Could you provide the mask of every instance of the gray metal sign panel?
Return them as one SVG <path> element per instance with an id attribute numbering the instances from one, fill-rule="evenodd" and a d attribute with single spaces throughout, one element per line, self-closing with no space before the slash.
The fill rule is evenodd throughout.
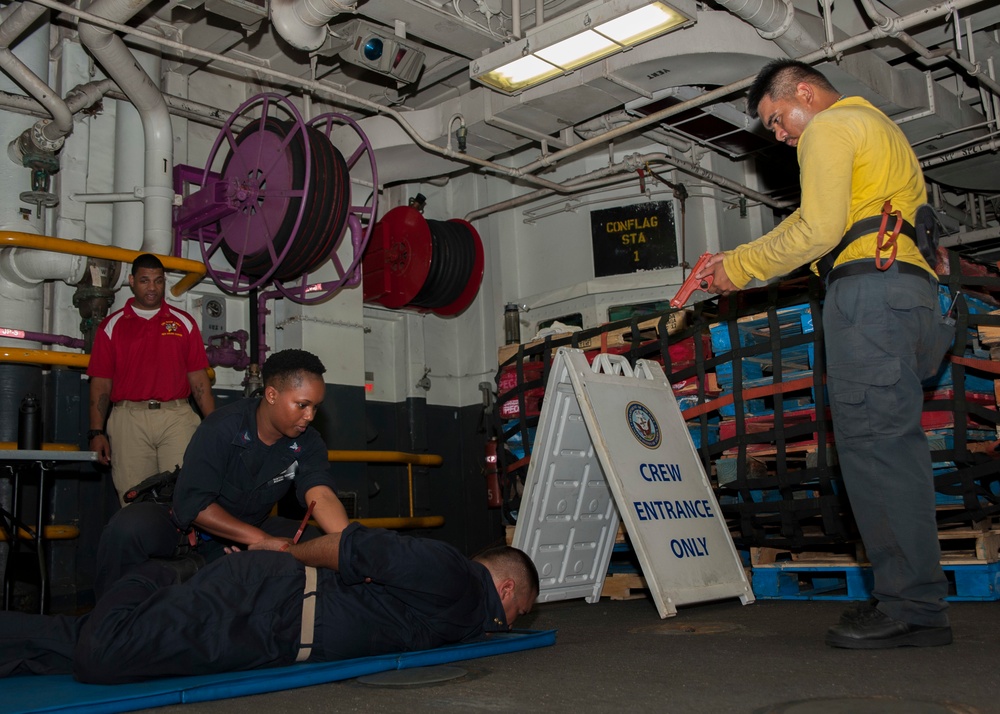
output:
<path id="1" fill-rule="evenodd" d="M 570 365 L 559 351 L 551 368 L 523 493 L 513 544 L 529 554 L 538 569 L 540 578 L 539 602 L 584 597 L 589 603 L 599 600 L 619 524 L 619 516 L 585 423 L 570 375 Z"/>
<path id="2" fill-rule="evenodd" d="M 585 596 L 591 603 L 599 599 L 620 515 L 662 618 L 676 614 L 676 605 L 738 596 L 744 604 L 753 602 L 753 594 L 714 495 L 669 384 L 657 362 L 638 361 L 635 371 L 622 356 L 601 354 L 591 367 L 580 350 L 561 348 L 553 362 L 513 543 L 529 553 L 538 567 L 542 581 L 539 601 Z"/>

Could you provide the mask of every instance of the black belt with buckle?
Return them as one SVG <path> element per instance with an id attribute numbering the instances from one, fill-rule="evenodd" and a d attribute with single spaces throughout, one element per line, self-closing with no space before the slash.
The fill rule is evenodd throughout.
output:
<path id="1" fill-rule="evenodd" d="M 121 400 L 115 403 L 115 407 L 119 406 L 131 408 L 138 408 L 152 410 L 159 410 L 165 406 L 181 406 L 187 403 L 187 399 L 168 400 L 164 401 L 152 399 L 146 400 Z"/>

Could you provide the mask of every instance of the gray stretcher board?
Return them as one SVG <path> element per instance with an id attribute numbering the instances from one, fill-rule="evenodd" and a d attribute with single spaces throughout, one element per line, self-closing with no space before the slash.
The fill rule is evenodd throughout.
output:
<path id="1" fill-rule="evenodd" d="M 659 364 L 641 359 L 633 369 L 622 356 L 600 354 L 591 367 L 581 349 L 559 348 L 551 366 L 512 545 L 527 551 L 540 573 L 539 603 L 581 597 L 590 602 L 599 601 L 621 517 L 661 618 L 675 615 L 677 605 L 736 597 L 745 605 L 754 601 L 752 590 L 671 388 Z"/>

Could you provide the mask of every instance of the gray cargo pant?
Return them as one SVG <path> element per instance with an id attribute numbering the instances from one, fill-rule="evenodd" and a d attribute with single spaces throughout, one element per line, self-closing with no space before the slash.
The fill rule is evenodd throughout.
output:
<path id="1" fill-rule="evenodd" d="M 929 446 L 920 422 L 923 400 L 921 380 L 935 374 L 955 332 L 941 320 L 936 283 L 920 276 L 900 273 L 894 266 L 885 272 L 847 276 L 829 282 L 823 311 L 827 364 L 827 384 L 833 417 L 837 454 L 850 501 L 874 574 L 873 596 L 879 600 L 879 609 L 892 618 L 923 626 L 947 626 L 947 582 L 940 565 L 940 552 L 935 515 L 935 497 Z"/>

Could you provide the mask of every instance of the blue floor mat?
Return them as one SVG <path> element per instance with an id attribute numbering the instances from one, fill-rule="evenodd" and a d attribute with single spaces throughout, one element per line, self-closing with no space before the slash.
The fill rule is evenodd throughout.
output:
<path id="1" fill-rule="evenodd" d="M 30 712 L 61 712 L 79 714 L 90 712 L 111 713 L 192 702 L 201 702 L 283 690 L 348 679 L 391 670 L 428 666 L 554 645 L 556 631 L 515 631 L 508 633 L 494 633 L 487 639 L 473 643 L 445 646 L 436 649 L 324 663 L 292 665 L 288 667 L 158 680 L 140 683 L 115 685 L 95 685 L 76 682 L 70 675 L 21 676 L 0 680 L 0 709 L 7 714 L 26 714 Z"/>

